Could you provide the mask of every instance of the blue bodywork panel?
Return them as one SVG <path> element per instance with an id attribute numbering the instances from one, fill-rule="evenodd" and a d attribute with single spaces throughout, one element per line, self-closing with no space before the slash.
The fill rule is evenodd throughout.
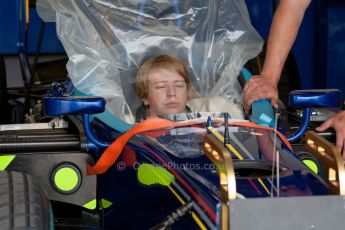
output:
<path id="1" fill-rule="evenodd" d="M 341 99 L 341 93 L 339 90 L 335 89 L 330 89 L 328 90 L 297 90 L 290 92 L 289 99 L 289 103 L 291 107 L 308 108 L 339 108 L 342 102 Z"/>
<path id="2" fill-rule="evenodd" d="M 141 165 L 148 164 L 162 167 L 174 175 L 174 182 L 169 185 L 178 191 L 184 199 L 194 199 L 192 194 L 184 186 L 186 181 L 198 194 L 206 202 L 212 213 L 216 214 L 216 207 L 219 201 L 219 179 L 213 168 L 207 167 L 213 163 L 203 154 L 192 157 L 181 157 L 190 150 L 196 151 L 204 140 L 205 129 L 201 126 L 189 127 L 183 127 L 164 131 L 158 130 L 148 133 L 148 139 L 144 134 L 133 137 L 128 143 L 121 156 L 109 170 L 98 177 L 98 191 L 99 197 L 111 201 L 114 205 L 104 209 L 105 224 L 106 228 L 147 228 L 179 206 L 178 200 L 167 187 L 158 183 L 150 185 L 142 184 L 139 180 L 139 169 Z M 251 135 L 248 128 L 242 128 L 233 134 L 234 136 L 231 143 L 246 159 L 239 160 L 233 157 L 237 177 L 236 186 L 238 192 L 248 198 L 261 197 L 270 197 L 270 185 L 275 182 L 270 180 L 271 174 L 264 175 L 265 168 L 271 170 L 272 165 L 266 159 L 265 150 L 253 146 L 248 148 L 249 153 L 240 152 L 240 146 L 243 140 L 256 142 L 256 137 Z M 304 196 L 326 194 L 328 189 L 315 175 L 309 172 L 291 153 L 286 152 L 282 155 L 286 164 L 281 166 L 280 191 L 281 196 L 299 195 Z M 92 125 L 98 139 L 109 143 L 120 134 L 96 118 Z M 211 217 L 206 215 L 203 218 L 214 224 Z M 262 184 L 256 178 L 256 173 L 260 173 Z M 193 225 L 193 221 L 189 223 L 183 223 L 184 227 Z M 133 157 L 133 161 L 129 160 L 129 154 Z M 193 131 L 184 134 L 186 129 Z M 249 174 L 253 166 L 253 175 Z M 237 143 L 232 141 L 236 139 L 240 141 Z M 186 191 L 181 193 L 181 188 Z M 259 172 L 254 168 L 260 168 Z"/>
<path id="3" fill-rule="evenodd" d="M 82 113 L 89 114 L 102 113 L 105 109 L 105 101 L 103 98 L 94 96 L 96 97 L 48 97 L 44 98 L 45 106 L 47 115 L 54 116 L 59 116 L 67 114 L 78 114 Z"/>

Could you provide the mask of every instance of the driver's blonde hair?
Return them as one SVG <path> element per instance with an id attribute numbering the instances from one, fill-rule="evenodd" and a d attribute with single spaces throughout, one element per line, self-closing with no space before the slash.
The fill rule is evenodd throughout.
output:
<path id="1" fill-rule="evenodd" d="M 190 88 L 190 81 L 188 72 L 186 66 L 182 62 L 182 61 L 175 57 L 170 55 L 161 55 L 154 57 L 150 58 L 144 62 L 144 63 L 139 69 L 136 76 L 136 82 L 135 82 L 137 94 L 141 100 L 148 98 L 149 81 L 149 77 L 152 72 L 161 69 L 163 69 L 175 72 L 181 76 L 184 80 L 187 86 L 188 92 Z"/>

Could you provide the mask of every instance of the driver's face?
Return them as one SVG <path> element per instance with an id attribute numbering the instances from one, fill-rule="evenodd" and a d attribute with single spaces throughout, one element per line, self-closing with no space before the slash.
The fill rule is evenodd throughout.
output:
<path id="1" fill-rule="evenodd" d="M 185 111 L 186 104 L 188 99 L 188 92 L 187 85 L 183 77 L 176 72 L 164 69 L 159 69 L 150 73 L 149 77 L 148 98 L 143 100 L 144 104 L 149 106 L 149 116 L 164 115 L 181 113 Z"/>

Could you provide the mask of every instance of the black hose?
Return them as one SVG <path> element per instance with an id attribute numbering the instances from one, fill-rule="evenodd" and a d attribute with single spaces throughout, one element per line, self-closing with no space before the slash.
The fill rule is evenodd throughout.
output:
<path id="1" fill-rule="evenodd" d="M 30 78 L 27 87 L 25 99 L 24 104 L 24 111 L 22 119 L 23 122 L 25 118 L 25 113 L 27 113 L 29 111 L 30 107 L 30 98 L 31 88 L 34 82 L 34 77 L 36 70 L 38 60 L 40 53 L 45 27 L 46 23 L 42 20 L 41 19 L 40 30 L 36 48 L 34 60 L 33 65 L 30 72 Z"/>

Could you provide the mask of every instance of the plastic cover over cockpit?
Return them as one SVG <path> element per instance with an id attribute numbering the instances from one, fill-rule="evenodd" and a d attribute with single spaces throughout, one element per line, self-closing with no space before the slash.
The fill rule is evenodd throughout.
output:
<path id="1" fill-rule="evenodd" d="M 199 110 L 216 110 L 217 103 L 224 103 L 240 107 L 242 102 L 241 90 L 237 80 L 240 70 L 247 61 L 255 56 L 260 52 L 262 45 L 262 40 L 251 24 L 244 0 L 221 0 L 215 1 L 183 0 L 86 0 L 81 1 L 67 0 L 37 0 L 37 7 L 39 15 L 46 21 L 56 21 L 57 33 L 69 57 L 67 68 L 70 77 L 76 89 L 84 94 L 102 96 L 107 100 L 107 109 L 112 113 L 127 122 L 134 122 L 133 116 L 141 104 L 135 92 L 135 76 L 142 63 L 150 57 L 162 54 L 169 54 L 177 57 L 185 63 L 188 69 L 193 86 L 196 90 L 194 97 L 203 97 L 204 109 L 199 106 Z"/>

